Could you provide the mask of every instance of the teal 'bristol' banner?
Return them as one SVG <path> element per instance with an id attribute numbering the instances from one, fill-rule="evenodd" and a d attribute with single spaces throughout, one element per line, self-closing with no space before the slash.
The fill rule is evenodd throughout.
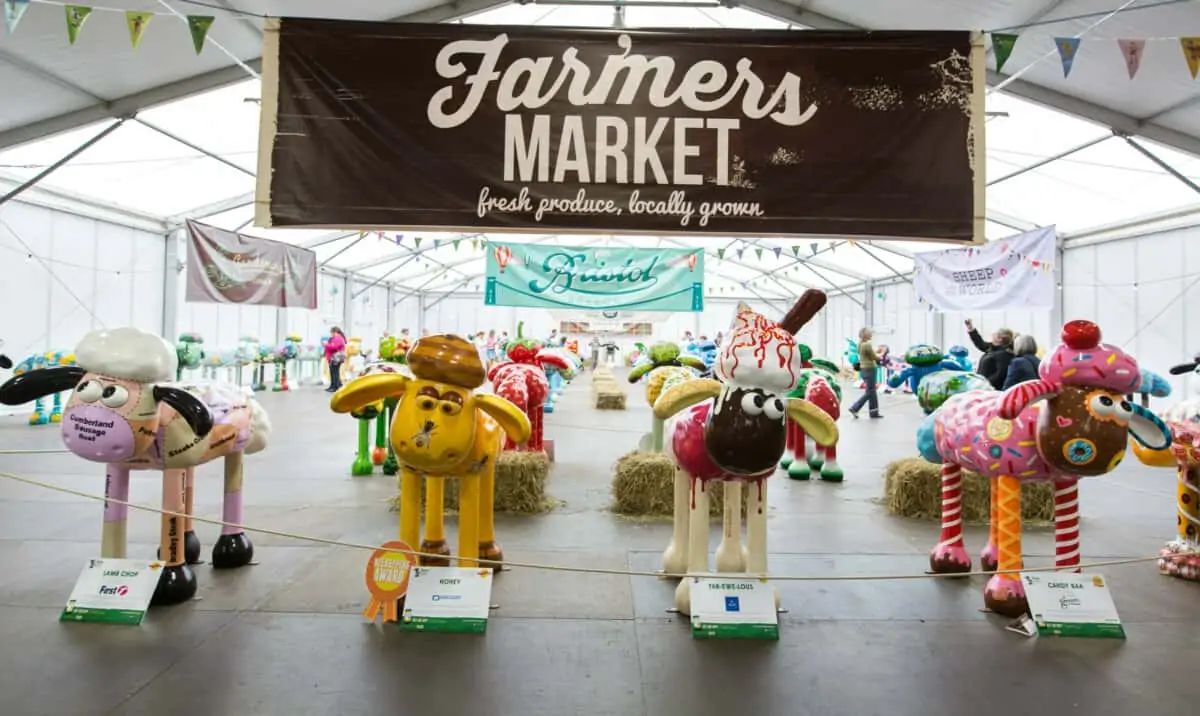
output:
<path id="1" fill-rule="evenodd" d="M 524 307 L 685 312 L 703 311 L 703 288 L 704 258 L 702 249 L 658 249 L 619 247 L 574 247 L 502 243 L 489 241 L 487 245 L 485 304 L 490 305 Z"/>

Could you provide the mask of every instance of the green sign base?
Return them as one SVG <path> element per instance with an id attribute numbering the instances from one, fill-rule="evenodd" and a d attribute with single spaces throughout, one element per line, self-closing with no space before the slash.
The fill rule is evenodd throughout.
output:
<path id="1" fill-rule="evenodd" d="M 778 624 L 721 623 L 702 623 L 692 625 L 692 636 L 697 639 L 746 639 L 779 640 Z"/>
<path id="2" fill-rule="evenodd" d="M 138 610 L 98 609 L 77 607 L 69 610 L 64 610 L 60 616 L 60 622 L 75 622 L 98 623 L 126 625 L 140 625 L 146 612 Z"/>
<path id="3" fill-rule="evenodd" d="M 403 620 L 400 625 L 401 631 L 419 631 L 449 633 L 463 633 L 482 634 L 486 632 L 488 619 L 442 617 L 410 617 Z"/>
<path id="4" fill-rule="evenodd" d="M 1070 623 L 1046 622 L 1037 624 L 1039 634 L 1045 636 L 1125 639 L 1126 635 L 1121 624 L 1088 623 Z"/>

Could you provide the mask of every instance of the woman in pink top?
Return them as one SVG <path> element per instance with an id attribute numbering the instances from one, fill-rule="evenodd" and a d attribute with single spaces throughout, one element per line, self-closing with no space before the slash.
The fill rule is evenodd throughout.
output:
<path id="1" fill-rule="evenodd" d="M 326 392 L 336 392 L 341 386 L 340 370 L 345 358 L 345 352 L 346 342 L 344 334 L 340 328 L 334 326 L 330 331 L 330 337 L 324 346 L 325 357 L 329 365 L 330 379 L 330 385 Z"/>

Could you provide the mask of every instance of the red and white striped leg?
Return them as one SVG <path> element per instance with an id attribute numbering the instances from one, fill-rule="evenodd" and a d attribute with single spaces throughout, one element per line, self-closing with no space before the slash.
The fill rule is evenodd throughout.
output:
<path id="1" fill-rule="evenodd" d="M 971 568 L 971 560 L 965 548 L 962 531 L 962 473 L 959 465 L 947 462 L 942 464 L 942 529 L 939 543 L 930 553 L 930 570 L 935 573 L 954 573 L 969 572 Z"/>
<path id="2" fill-rule="evenodd" d="M 1078 508 L 1078 482 L 1074 479 L 1060 479 L 1054 481 L 1055 525 L 1055 563 L 1057 568 L 1067 568 L 1074 572 L 1079 573 L 1080 555 L 1079 515 Z"/>

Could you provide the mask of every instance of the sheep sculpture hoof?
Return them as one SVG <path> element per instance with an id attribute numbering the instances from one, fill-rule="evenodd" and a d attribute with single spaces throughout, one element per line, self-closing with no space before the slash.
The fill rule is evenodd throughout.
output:
<path id="1" fill-rule="evenodd" d="M 164 566 L 157 586 L 151 601 L 152 606 L 168 606 L 182 603 L 188 601 L 194 597 L 198 589 L 198 584 L 196 576 L 193 570 L 187 563 L 183 564 Z"/>
<path id="2" fill-rule="evenodd" d="M 419 559 L 421 566 L 438 566 L 447 567 L 451 565 L 451 551 L 445 539 L 439 539 L 437 540 L 426 540 L 421 542 L 419 550 L 423 555 L 440 555 L 439 557 L 429 556 L 424 556 Z"/>
<path id="3" fill-rule="evenodd" d="M 212 555 L 212 565 L 214 569 L 233 569 L 249 565 L 253 561 L 254 551 L 253 545 L 248 535 L 244 531 L 234 534 L 222 534 L 214 545 Z"/>
<path id="4" fill-rule="evenodd" d="M 197 535 L 194 530 L 189 530 L 184 533 L 185 561 L 189 564 L 198 564 L 202 563 L 201 553 L 202 549 L 201 543 Z"/>

